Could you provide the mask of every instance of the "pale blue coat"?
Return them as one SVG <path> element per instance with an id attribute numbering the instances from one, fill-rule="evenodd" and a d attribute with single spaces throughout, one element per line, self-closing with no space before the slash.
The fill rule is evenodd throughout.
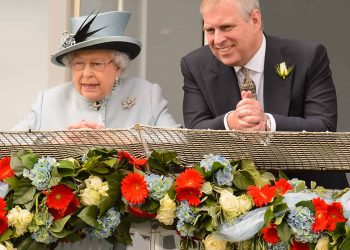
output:
<path id="1" fill-rule="evenodd" d="M 24 119 L 14 126 L 12 130 L 16 131 L 41 130 L 66 130 L 69 124 L 77 123 L 83 120 L 94 122 L 102 124 L 107 128 L 129 128 L 138 123 L 148 125 L 163 127 L 181 127 L 175 121 L 169 112 L 167 106 L 167 101 L 162 97 L 162 93 L 158 84 L 154 84 L 140 78 L 120 78 L 116 86 L 108 97 L 103 100 L 106 108 L 102 108 L 98 111 L 93 110 L 92 103 L 82 96 L 76 91 L 73 83 L 64 83 L 39 93 L 30 113 L 25 116 Z M 123 107 L 122 103 L 129 99 L 135 99 L 135 104 L 129 108 Z"/>

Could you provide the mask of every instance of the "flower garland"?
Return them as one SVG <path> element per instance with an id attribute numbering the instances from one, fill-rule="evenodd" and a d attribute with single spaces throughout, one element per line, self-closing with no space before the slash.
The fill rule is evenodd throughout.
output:
<path id="1" fill-rule="evenodd" d="M 258 171 L 251 160 L 230 161 L 221 156 L 210 154 L 205 156 L 201 162 L 190 166 L 182 166 L 175 152 L 154 151 L 148 159 L 137 158 L 126 152 L 104 149 L 91 149 L 79 159 L 68 158 L 58 161 L 48 156 L 43 158 L 31 151 L 21 151 L 0 159 L 0 249 L 52 249 L 60 242 L 74 241 L 87 235 L 127 245 L 133 243 L 129 231 L 132 223 L 150 220 L 167 229 L 176 230 L 180 238 L 180 249 L 188 249 L 199 245 L 203 248 L 209 250 L 242 249 L 270 250 L 287 249 L 317 249 L 350 249 L 350 188 L 332 194 L 321 187 L 306 188 L 304 180 L 277 178 L 270 173 Z"/>

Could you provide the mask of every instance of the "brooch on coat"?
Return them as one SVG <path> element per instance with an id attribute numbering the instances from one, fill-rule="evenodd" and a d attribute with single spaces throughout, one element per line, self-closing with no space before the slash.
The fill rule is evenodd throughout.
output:
<path id="1" fill-rule="evenodd" d="M 127 97 L 127 99 L 121 103 L 124 110 L 125 109 L 130 109 L 134 106 L 136 102 L 135 103 L 136 98 Z"/>

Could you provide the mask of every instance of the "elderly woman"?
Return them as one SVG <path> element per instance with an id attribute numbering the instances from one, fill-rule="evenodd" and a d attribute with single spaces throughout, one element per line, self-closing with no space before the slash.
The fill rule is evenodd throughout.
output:
<path id="1" fill-rule="evenodd" d="M 52 56 L 51 61 L 56 65 L 69 67 L 72 75 L 72 82 L 62 84 L 40 93 L 37 98 L 30 113 L 11 130 L 55 130 L 89 128 L 130 128 L 136 123 L 165 127 L 179 127 L 167 110 L 167 102 L 162 96 L 160 86 L 139 78 L 121 78 L 120 76 L 127 67 L 130 60 L 134 59 L 139 53 L 141 49 L 141 43 L 134 38 L 123 35 L 131 13 L 114 11 L 99 14 L 94 16 L 71 18 L 72 34 L 65 33 L 62 39 L 60 51 Z"/>
<path id="2" fill-rule="evenodd" d="M 52 56 L 51 61 L 56 65 L 68 67 L 72 75 L 72 82 L 62 84 L 40 93 L 30 113 L 11 130 L 47 130 L 115 128 L 130 128 L 136 123 L 165 127 L 179 127 L 168 111 L 167 102 L 162 96 L 160 86 L 139 78 L 121 78 L 120 76 L 127 67 L 130 60 L 136 58 L 141 49 L 140 41 L 123 35 L 131 13 L 114 11 L 86 17 L 71 18 L 72 34 L 64 34 L 60 51 Z M 88 237 L 82 241 L 72 244 L 60 244 L 57 249 L 107 249 L 113 246 L 106 241 Z M 145 240 L 140 234 L 149 235 L 150 224 L 134 230 L 134 246 L 126 249 L 143 249 L 150 244 L 149 240 Z M 125 246 L 114 245 L 114 249 L 125 249 Z"/>

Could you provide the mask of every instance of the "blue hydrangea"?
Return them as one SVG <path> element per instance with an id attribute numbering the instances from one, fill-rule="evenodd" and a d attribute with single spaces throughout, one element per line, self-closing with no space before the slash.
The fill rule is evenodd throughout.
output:
<path id="1" fill-rule="evenodd" d="M 182 237 L 192 237 L 194 236 L 194 232 L 196 228 L 190 224 L 188 224 L 181 220 L 180 219 L 177 223 L 176 227 L 178 232 L 179 232 Z"/>
<path id="2" fill-rule="evenodd" d="M 233 177 L 232 171 L 232 167 L 229 165 L 230 166 L 225 166 L 225 168 L 218 170 L 215 174 L 215 179 L 218 185 L 223 186 L 230 186 L 232 185 Z"/>
<path id="3" fill-rule="evenodd" d="M 178 206 L 176 210 L 176 214 L 179 220 L 188 223 L 192 223 L 194 220 L 196 216 L 196 215 L 188 204 L 188 202 L 186 201 L 182 201 L 179 206 Z"/>
<path id="4" fill-rule="evenodd" d="M 36 228 L 32 234 L 31 233 L 31 238 L 36 241 L 39 242 L 46 244 L 49 244 L 57 241 L 58 239 L 58 238 L 52 235 L 49 231 L 49 229 L 53 222 L 53 218 L 54 219 L 52 215 L 47 213 L 48 218 L 47 216 L 46 220 L 45 225 L 36 227 Z M 44 216 L 45 218 L 45 215 L 41 215 Z"/>
<path id="5" fill-rule="evenodd" d="M 120 222 L 120 213 L 113 207 L 108 210 L 104 216 L 102 216 L 98 217 L 97 221 L 98 223 L 101 227 L 101 229 L 93 228 L 89 228 L 90 233 L 98 238 L 102 239 L 110 237 L 119 224 Z"/>
<path id="6" fill-rule="evenodd" d="M 41 157 L 43 158 L 39 159 L 37 163 L 35 163 L 35 164 L 31 170 L 25 169 L 23 171 L 23 176 L 28 178 L 33 182 L 31 182 L 37 189 L 38 190 L 46 190 L 48 187 L 49 182 L 51 178 L 51 171 L 53 167 L 57 165 L 55 158 L 47 157 Z"/>
<path id="7" fill-rule="evenodd" d="M 147 186 L 150 193 L 151 198 L 158 200 L 162 199 L 166 193 L 170 188 L 173 184 L 173 179 L 168 177 L 161 176 L 153 174 L 150 174 L 146 179 Z"/>
<path id="8" fill-rule="evenodd" d="M 312 229 L 312 224 L 314 223 L 315 219 L 314 214 L 306 207 L 298 206 L 290 211 L 287 218 L 287 222 L 291 229 L 291 230 L 295 237 L 295 240 L 300 242 L 309 243 L 316 243 L 318 239 L 319 239 L 321 235 L 319 233 L 315 233 Z"/>
<path id="9" fill-rule="evenodd" d="M 267 246 L 268 246 L 268 250 L 288 250 L 288 246 L 286 242 L 279 242 L 276 244 L 272 244 L 268 243 Z"/>
<path id="10" fill-rule="evenodd" d="M 216 162 L 220 163 L 226 167 L 231 167 L 230 163 L 229 161 L 225 159 L 225 157 L 217 155 L 210 154 L 208 155 L 204 155 L 204 159 L 201 160 L 200 165 L 200 166 L 204 168 L 206 172 L 210 171 L 212 170 L 212 166 L 214 162 Z"/>

